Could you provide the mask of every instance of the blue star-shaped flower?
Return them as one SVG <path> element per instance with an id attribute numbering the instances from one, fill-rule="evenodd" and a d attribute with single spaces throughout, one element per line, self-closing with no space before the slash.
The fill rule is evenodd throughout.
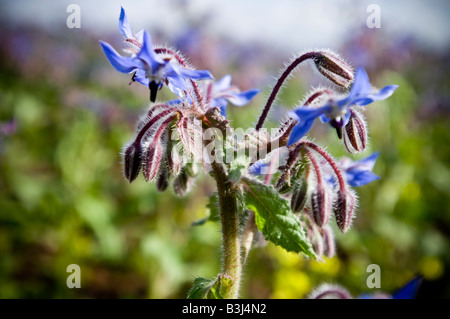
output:
<path id="1" fill-rule="evenodd" d="M 222 115 L 226 116 L 226 110 L 228 102 L 236 106 L 240 107 L 246 105 L 254 96 L 261 91 L 258 89 L 253 89 L 242 92 L 235 86 L 232 86 L 231 83 L 232 78 L 231 75 L 227 75 L 213 84 L 212 95 L 211 107 L 219 107 Z"/>
<path id="2" fill-rule="evenodd" d="M 354 105 L 364 106 L 378 100 L 383 100 L 391 96 L 398 86 L 396 85 L 390 85 L 386 86 L 380 90 L 374 91 L 370 83 L 369 78 L 366 72 L 363 68 L 358 68 L 352 87 L 348 95 L 340 99 L 331 99 L 324 106 L 317 108 L 306 106 L 302 106 L 289 113 L 292 117 L 298 120 L 291 133 L 287 145 L 289 146 L 293 144 L 303 137 L 311 128 L 316 118 L 319 117 L 324 122 L 329 122 L 331 126 L 337 129 L 339 134 L 340 129 L 348 123 L 350 116 L 349 108 Z"/>
<path id="3" fill-rule="evenodd" d="M 133 73 L 132 80 L 149 87 L 150 91 L 150 99 L 153 103 L 156 99 L 156 92 L 166 83 L 171 91 L 181 97 L 184 97 L 187 90 L 186 79 L 198 80 L 207 79 L 212 79 L 213 77 L 209 71 L 203 70 L 194 70 L 185 68 L 170 59 L 162 59 L 153 49 L 152 41 L 150 36 L 145 30 L 142 35 L 142 46 L 139 52 L 129 57 L 124 57 L 120 55 L 107 42 L 99 41 L 107 58 L 113 67 L 120 72 L 125 73 Z M 119 21 L 119 29 L 126 39 L 134 39 L 137 41 L 136 46 L 140 45 L 139 41 L 140 36 L 134 36 L 131 30 L 123 8 L 122 9 Z"/>

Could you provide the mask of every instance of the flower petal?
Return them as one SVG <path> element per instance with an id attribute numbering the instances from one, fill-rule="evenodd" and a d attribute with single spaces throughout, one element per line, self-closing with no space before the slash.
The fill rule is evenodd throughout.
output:
<path id="1" fill-rule="evenodd" d="M 213 79 L 214 78 L 210 72 L 206 70 L 196 70 L 188 69 L 174 65 L 173 66 L 173 67 L 177 73 L 187 78 L 189 78 L 195 80 Z"/>
<path id="2" fill-rule="evenodd" d="M 142 84 L 145 86 L 149 86 L 150 81 L 146 76 L 145 71 L 141 69 L 138 69 L 134 75 L 133 80 Z"/>
<path id="3" fill-rule="evenodd" d="M 121 11 L 119 19 L 119 30 L 122 35 L 126 38 L 134 38 L 133 34 L 130 27 L 127 16 L 123 7 L 121 7 Z"/>
<path id="4" fill-rule="evenodd" d="M 367 72 L 361 67 L 359 67 L 356 72 L 355 75 L 354 82 L 349 93 L 348 98 L 350 100 L 353 98 L 355 98 L 360 95 L 370 94 L 372 89 L 372 86 L 369 79 Z"/>
<path id="5" fill-rule="evenodd" d="M 367 170 L 363 171 L 357 171 L 355 172 L 347 171 L 347 181 L 349 185 L 355 187 L 359 187 L 367 184 L 375 180 L 381 179 L 380 178 L 380 177 L 372 172 Z"/>
<path id="6" fill-rule="evenodd" d="M 100 42 L 100 43 L 107 58 L 113 67 L 118 71 L 124 73 L 130 73 L 134 71 L 135 69 L 139 68 L 139 65 L 137 65 L 133 58 L 128 57 L 124 57 L 120 55 L 116 52 L 112 46 L 105 42 L 101 41 Z"/>
<path id="7" fill-rule="evenodd" d="M 231 75 L 226 75 L 221 79 L 215 82 L 214 85 L 214 89 L 218 92 L 224 91 L 230 87 L 231 85 L 232 78 Z"/>
<path id="8" fill-rule="evenodd" d="M 372 94 L 368 94 L 368 95 L 356 98 L 352 101 L 352 104 L 356 104 L 360 106 L 364 106 L 378 100 L 383 100 L 391 96 L 398 87 L 398 85 L 388 85 L 377 92 Z"/>
<path id="9" fill-rule="evenodd" d="M 156 75 L 160 68 L 166 64 L 168 64 L 158 56 L 157 55 L 153 49 L 152 41 L 150 35 L 145 31 L 144 30 L 143 38 L 143 42 L 141 51 L 138 54 L 136 58 L 137 58 L 145 62 L 150 69 L 152 75 Z"/>
<path id="10" fill-rule="evenodd" d="M 311 128 L 314 122 L 315 118 L 319 117 L 330 109 L 330 106 L 323 106 L 325 107 L 318 108 L 302 107 L 298 108 L 293 111 L 289 112 L 289 115 L 295 119 L 295 118 L 299 121 L 293 128 L 289 138 L 287 146 L 289 146 L 293 144 L 303 137 Z"/>
<path id="11" fill-rule="evenodd" d="M 258 89 L 252 89 L 247 91 L 241 92 L 228 94 L 226 93 L 220 96 L 226 99 L 231 103 L 236 106 L 243 106 L 249 103 L 249 102 L 254 96 L 260 92 L 260 90 Z"/>

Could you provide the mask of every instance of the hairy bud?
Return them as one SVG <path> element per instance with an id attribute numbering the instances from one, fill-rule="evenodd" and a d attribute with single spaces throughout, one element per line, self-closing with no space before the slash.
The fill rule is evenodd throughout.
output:
<path id="1" fill-rule="evenodd" d="M 324 255 L 329 258 L 332 258 L 335 254 L 335 242 L 334 235 L 333 231 L 329 225 L 326 225 L 326 226 L 322 228 L 322 234 L 324 249 Z"/>
<path id="2" fill-rule="evenodd" d="M 363 119 L 362 115 L 350 108 L 351 115 L 349 121 L 345 127 L 344 134 L 344 143 L 348 151 L 351 153 L 361 152 L 365 150 L 367 143 L 367 131 L 364 119 Z"/>
<path id="3" fill-rule="evenodd" d="M 328 222 L 331 214 L 330 203 L 330 196 L 324 187 L 317 187 L 317 189 L 312 193 L 311 198 L 311 203 L 312 215 L 315 222 L 319 227 L 325 226 Z"/>
<path id="4" fill-rule="evenodd" d="M 337 285 L 325 284 L 323 284 L 314 290 L 308 297 L 310 299 L 352 299 L 352 297 L 348 291 L 342 287 Z"/>
<path id="5" fill-rule="evenodd" d="M 182 164 L 182 157 L 180 153 L 181 151 L 173 141 L 169 140 L 166 152 L 166 156 L 168 169 L 170 173 L 174 176 L 178 176 L 181 170 Z"/>
<path id="6" fill-rule="evenodd" d="M 141 157 L 142 153 L 141 147 L 139 143 L 134 143 L 127 147 L 124 153 L 124 174 L 127 179 L 130 183 L 136 179 L 140 171 L 142 163 Z"/>
<path id="7" fill-rule="evenodd" d="M 315 253 L 319 256 L 323 256 L 324 254 L 324 242 L 322 236 L 318 230 L 316 225 L 314 230 L 314 234 L 312 243 Z"/>
<path id="8" fill-rule="evenodd" d="M 333 208 L 337 224 L 342 233 L 345 233 L 350 227 L 356 205 L 356 198 L 354 194 L 347 190 L 347 191 L 338 190 L 336 200 Z"/>
<path id="9" fill-rule="evenodd" d="M 174 181 L 173 186 L 174 191 L 177 195 L 181 197 L 185 195 L 189 190 L 190 187 L 192 183 L 192 177 L 187 173 L 186 169 L 183 168 L 180 173 Z"/>
<path id="10" fill-rule="evenodd" d="M 349 88 L 354 78 L 353 73 L 351 66 L 340 57 L 336 54 L 329 51 L 321 51 L 314 59 L 315 64 L 319 72 L 333 82 L 338 85 L 345 88 Z"/>
<path id="11" fill-rule="evenodd" d="M 166 190 L 169 184 L 169 181 L 167 171 L 166 169 L 161 169 L 159 174 L 157 180 L 156 186 L 158 191 L 162 192 Z"/>
<path id="12" fill-rule="evenodd" d="M 306 180 L 302 177 L 300 180 L 295 183 L 291 199 L 291 210 L 295 213 L 297 213 L 301 211 L 304 207 L 306 202 L 306 198 L 308 186 Z"/>
<path id="13" fill-rule="evenodd" d="M 157 139 L 151 142 L 144 153 L 143 168 L 143 173 L 146 181 L 152 181 L 156 176 L 159 170 L 162 161 L 163 149 L 162 143 Z"/>

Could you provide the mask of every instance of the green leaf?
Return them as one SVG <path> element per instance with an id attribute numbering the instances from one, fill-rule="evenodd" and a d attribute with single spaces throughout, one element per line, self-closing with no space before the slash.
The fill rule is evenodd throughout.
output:
<path id="1" fill-rule="evenodd" d="M 188 299 L 224 299 L 231 287 L 233 283 L 231 279 L 225 275 L 220 275 L 214 279 L 207 279 L 199 277 L 194 280 L 194 284 L 188 293 Z"/>
<path id="2" fill-rule="evenodd" d="M 234 183 L 238 182 L 240 180 L 241 176 L 243 176 L 247 170 L 250 163 L 250 157 L 246 155 L 243 151 L 241 151 L 236 154 L 235 153 L 235 158 L 231 161 L 229 169 L 229 180 L 233 182 Z"/>
<path id="3" fill-rule="evenodd" d="M 246 202 L 246 206 L 255 212 L 255 221 L 258 228 L 262 233 L 266 239 L 282 247 L 286 250 L 304 254 L 309 257 L 316 258 L 316 256 L 310 242 L 309 242 L 298 217 L 291 211 L 289 202 L 285 199 L 280 197 L 277 191 L 271 186 L 262 184 L 256 181 L 245 179 L 244 186 Z"/>
<path id="4" fill-rule="evenodd" d="M 187 297 L 189 299 L 206 299 L 206 298 L 211 287 L 214 283 L 214 279 L 207 279 L 199 277 L 194 279 L 194 283 L 192 288 L 189 291 Z"/>

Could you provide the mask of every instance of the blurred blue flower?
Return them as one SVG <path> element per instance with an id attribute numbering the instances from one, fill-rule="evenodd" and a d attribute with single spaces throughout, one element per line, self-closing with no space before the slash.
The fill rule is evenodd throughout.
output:
<path id="1" fill-rule="evenodd" d="M 366 158 L 359 161 L 353 161 L 347 158 L 343 159 L 341 162 L 341 168 L 345 175 L 347 182 L 350 186 L 357 187 L 365 185 L 371 182 L 380 178 L 380 177 L 372 172 L 374 166 L 377 159 L 379 155 L 379 151 Z"/>
<path id="2" fill-rule="evenodd" d="M 219 107 L 222 115 L 226 116 L 226 110 L 228 102 L 236 106 L 240 107 L 246 105 L 254 96 L 261 91 L 258 89 L 253 89 L 242 92 L 235 86 L 232 86 L 231 83 L 232 78 L 231 75 L 227 75 L 213 84 L 212 95 L 211 107 Z"/>
<path id="3" fill-rule="evenodd" d="M 424 279 L 420 276 L 416 276 L 409 282 L 404 286 L 392 294 L 392 298 L 395 299 L 413 299 L 416 297 L 419 287 Z"/>
<path id="4" fill-rule="evenodd" d="M 338 129 L 340 129 L 348 123 L 350 116 L 349 107 L 353 105 L 364 106 L 369 104 L 377 100 L 383 100 L 391 96 L 398 86 L 396 85 L 389 85 L 379 90 L 374 91 L 366 71 L 360 67 L 356 72 L 355 79 L 351 89 L 348 95 L 341 99 L 330 99 L 328 103 L 324 106 L 317 108 L 306 106 L 302 106 L 289 113 L 292 117 L 298 120 L 298 122 L 292 131 L 287 144 L 289 146 L 293 144 L 303 137 L 311 128 L 316 118 L 319 116 L 322 122 L 330 122 L 330 125 Z"/>
<path id="5" fill-rule="evenodd" d="M 140 40 L 138 36 L 134 36 L 129 25 L 125 12 L 122 8 L 119 20 L 119 29 L 126 39 L 134 39 L 138 43 L 132 42 L 136 47 L 141 46 L 140 51 L 130 57 L 124 57 L 120 55 L 107 42 L 99 41 L 107 58 L 113 67 L 120 72 L 125 73 L 133 73 L 132 80 L 140 83 L 150 88 L 150 99 L 153 103 L 156 99 L 156 92 L 166 83 L 171 91 L 181 97 L 185 97 L 187 89 L 186 79 L 198 80 L 207 79 L 212 79 L 213 77 L 209 71 L 203 70 L 194 70 L 185 68 L 170 59 L 164 59 L 157 55 L 153 48 L 151 37 L 145 30 L 142 34 L 142 43 L 139 43 Z"/>
<path id="6" fill-rule="evenodd" d="M 370 294 L 366 293 L 359 296 L 358 295 L 358 299 L 415 299 L 418 291 L 419 287 L 423 280 L 421 276 L 416 276 L 410 281 L 391 295 L 381 292 L 374 294 Z"/>

